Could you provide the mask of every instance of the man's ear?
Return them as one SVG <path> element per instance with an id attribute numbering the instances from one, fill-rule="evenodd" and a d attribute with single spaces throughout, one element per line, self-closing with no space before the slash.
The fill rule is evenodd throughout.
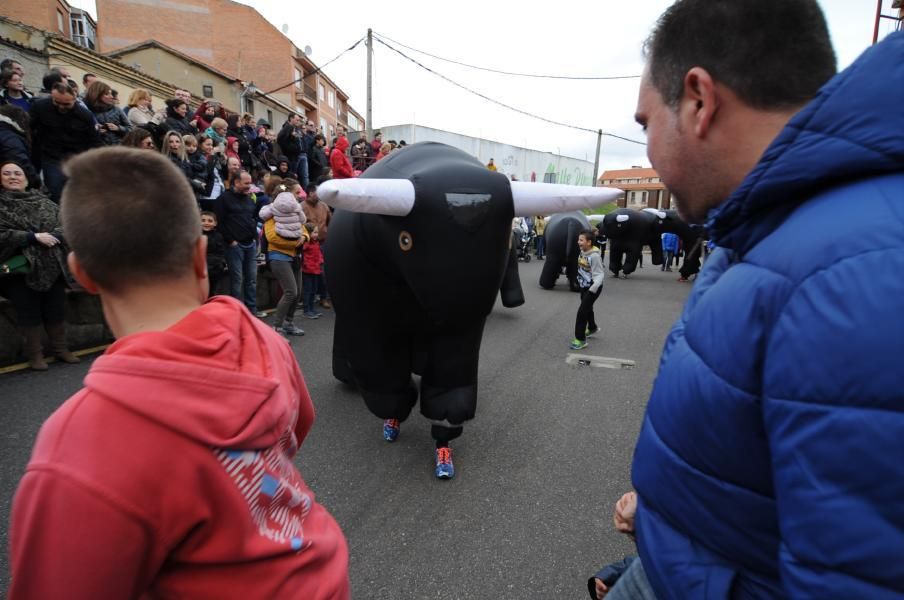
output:
<path id="1" fill-rule="evenodd" d="M 719 99 L 715 87 L 715 83 L 709 72 L 700 67 L 692 67 L 685 76 L 682 102 L 687 104 L 681 108 L 687 109 L 694 133 L 699 138 L 706 138 L 719 109 Z"/>
<path id="2" fill-rule="evenodd" d="M 68 255 L 67 262 L 70 272 L 73 276 L 84 289 L 86 291 L 91 294 L 98 295 L 99 291 L 97 284 L 93 280 L 86 272 L 77 257 L 74 251 L 71 251 Z"/>
<path id="3" fill-rule="evenodd" d="M 197 280 L 208 279 L 207 265 L 207 252 L 208 236 L 204 235 L 200 235 L 194 246 L 192 255 L 193 261 L 193 269 Z"/>

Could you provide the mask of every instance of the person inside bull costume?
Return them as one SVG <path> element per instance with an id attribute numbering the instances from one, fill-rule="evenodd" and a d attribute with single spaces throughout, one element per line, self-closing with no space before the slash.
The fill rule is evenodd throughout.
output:
<path id="1" fill-rule="evenodd" d="M 462 151 L 440 143 L 426 142 L 407 146 L 370 167 L 360 178 L 327 181 L 318 190 L 319 198 L 336 209 L 331 226 L 331 242 L 325 249 L 326 266 L 331 274 L 328 284 L 336 315 L 332 363 L 335 378 L 358 387 L 369 410 L 383 420 L 383 439 L 393 442 L 420 396 L 420 412 L 431 422 L 436 477 L 450 479 L 455 473 L 449 441 L 461 435 L 464 422 L 475 417 L 479 352 L 485 320 L 492 309 L 509 265 L 512 217 L 596 207 L 616 199 L 621 190 L 509 181 L 505 175 L 489 171 L 476 159 Z M 502 287 L 503 304 L 513 304 L 505 299 L 513 290 Z M 411 375 L 420 375 L 419 388 Z"/>

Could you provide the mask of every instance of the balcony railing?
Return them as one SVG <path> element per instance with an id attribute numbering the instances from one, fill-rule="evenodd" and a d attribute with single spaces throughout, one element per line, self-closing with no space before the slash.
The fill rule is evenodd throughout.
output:
<path id="1" fill-rule="evenodd" d="M 318 101 L 316 89 L 312 86 L 305 83 L 301 89 L 296 88 L 296 98 L 299 100 L 306 100 L 316 107 L 318 105 Z"/>

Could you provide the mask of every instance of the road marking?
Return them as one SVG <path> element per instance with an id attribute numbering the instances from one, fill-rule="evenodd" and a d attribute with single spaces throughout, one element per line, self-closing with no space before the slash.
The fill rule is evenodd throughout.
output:
<path id="1" fill-rule="evenodd" d="M 74 355 L 79 357 L 104 351 L 108 348 L 110 344 L 103 345 L 72 352 Z M 28 362 L 23 362 L 0 368 L 0 374 L 4 374 L 18 371 L 28 369 Z M 45 357 L 45 361 L 49 364 L 57 362 L 57 359 L 53 357 Z"/>
<path id="2" fill-rule="evenodd" d="M 566 357 L 566 364 L 577 366 L 588 366 L 601 368 L 620 369 L 633 369 L 636 365 L 635 361 L 628 359 L 609 357 L 596 356 L 581 354 L 569 353 Z"/>

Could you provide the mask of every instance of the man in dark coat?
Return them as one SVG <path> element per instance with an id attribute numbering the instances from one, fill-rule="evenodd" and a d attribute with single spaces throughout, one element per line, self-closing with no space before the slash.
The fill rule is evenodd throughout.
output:
<path id="1" fill-rule="evenodd" d="M 227 256 L 231 285 L 231 295 L 245 304 L 249 311 L 258 316 L 266 316 L 257 311 L 256 296 L 257 268 L 257 206 L 249 194 L 252 182 L 251 174 L 241 170 L 235 177 L 231 188 L 220 195 L 214 208 L 217 218 L 217 227 L 227 245 Z"/>
<path id="2" fill-rule="evenodd" d="M 59 82 L 52 85 L 50 96 L 35 100 L 30 110 L 34 163 L 40 167 L 52 200 L 58 204 L 66 179 L 60 164 L 68 157 L 103 145 L 94 116 L 82 103 L 78 102 L 73 90 L 66 84 Z"/>

